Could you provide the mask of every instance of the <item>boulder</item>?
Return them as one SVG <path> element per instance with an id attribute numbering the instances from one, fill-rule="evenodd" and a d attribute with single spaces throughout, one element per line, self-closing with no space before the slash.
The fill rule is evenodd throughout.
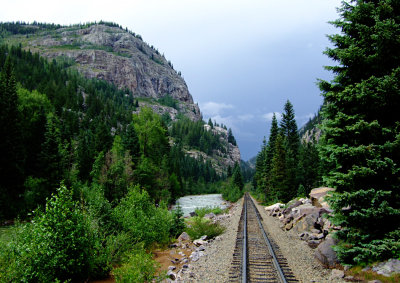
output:
<path id="1" fill-rule="evenodd" d="M 384 276 L 388 277 L 392 275 L 394 273 L 400 273 L 400 260 L 396 259 L 390 259 L 390 260 L 383 262 L 380 263 L 373 267 L 372 270 L 373 271 Z"/>
<path id="2" fill-rule="evenodd" d="M 307 241 L 308 246 L 313 249 L 317 248 L 318 246 L 321 242 L 321 240 L 311 240 L 311 239 Z"/>
<path id="3" fill-rule="evenodd" d="M 193 244 L 196 245 L 198 247 L 203 245 L 207 245 L 208 243 L 207 241 L 199 239 L 195 240 L 194 239 Z"/>
<path id="4" fill-rule="evenodd" d="M 300 233 L 306 231 L 310 231 L 315 228 L 315 225 L 318 218 L 318 214 L 315 213 L 313 214 L 306 215 L 299 220 L 297 222 L 294 228 L 297 233 Z"/>
<path id="5" fill-rule="evenodd" d="M 190 236 L 185 232 L 183 232 L 178 238 L 178 240 L 179 242 L 188 241 L 190 240 Z"/>
<path id="6" fill-rule="evenodd" d="M 285 209 L 284 208 L 283 213 L 284 215 L 288 215 L 292 212 L 292 208 L 293 209 L 303 204 L 304 203 L 300 201 L 296 201 L 290 205 Z"/>
<path id="7" fill-rule="evenodd" d="M 267 211 L 271 211 L 277 209 L 283 208 L 284 206 L 284 204 L 280 203 L 276 203 L 270 206 L 265 207 L 264 209 Z"/>
<path id="8" fill-rule="evenodd" d="M 212 219 L 216 217 L 216 215 L 215 214 L 211 212 L 211 213 L 206 214 L 205 213 L 204 218 L 212 220 L 210 219 Z"/>
<path id="9" fill-rule="evenodd" d="M 171 270 L 170 269 L 167 273 L 167 275 L 171 280 L 175 280 L 177 276 L 177 274 Z"/>
<path id="10" fill-rule="evenodd" d="M 319 244 L 315 252 L 315 256 L 324 266 L 328 268 L 332 268 L 336 267 L 339 263 L 336 253 L 331 247 L 337 244 L 337 240 L 333 239 L 330 235 L 324 241 Z"/>
<path id="11" fill-rule="evenodd" d="M 310 198 L 313 205 L 317 207 L 323 207 L 321 203 L 321 202 L 325 204 L 323 205 L 327 205 L 327 203 L 324 203 L 324 198 L 328 192 L 333 191 L 335 191 L 335 189 L 326 187 L 319 187 L 321 188 L 316 188 L 312 190 L 311 191 L 309 195 L 310 195 Z M 328 206 L 327 206 L 328 208 L 330 207 Z"/>

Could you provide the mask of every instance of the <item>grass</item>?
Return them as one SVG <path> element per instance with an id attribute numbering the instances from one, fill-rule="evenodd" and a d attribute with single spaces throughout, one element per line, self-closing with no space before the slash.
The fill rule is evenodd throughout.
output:
<path id="1" fill-rule="evenodd" d="M 227 209 L 223 209 L 219 207 L 215 207 L 207 206 L 208 207 L 197 208 L 195 209 L 195 213 L 200 217 L 204 217 L 206 214 L 213 213 L 216 215 L 222 214 L 224 213 L 228 213 L 229 210 L 226 208 Z"/>
<path id="2" fill-rule="evenodd" d="M 389 277 L 384 276 L 376 273 L 371 270 L 366 271 L 362 271 L 363 267 L 359 266 L 356 266 L 346 271 L 346 275 L 349 276 L 353 276 L 355 279 L 360 280 L 366 281 L 377 280 L 381 281 L 383 283 L 395 283 L 400 282 L 400 274 L 396 274 Z"/>
<path id="3" fill-rule="evenodd" d="M 198 216 L 194 217 L 193 217 L 187 221 L 187 227 L 185 230 L 192 240 L 199 239 L 202 235 L 207 235 L 207 238 L 214 238 L 219 235 L 223 233 L 225 230 L 225 228 L 217 223 L 213 223 L 209 220 Z"/>

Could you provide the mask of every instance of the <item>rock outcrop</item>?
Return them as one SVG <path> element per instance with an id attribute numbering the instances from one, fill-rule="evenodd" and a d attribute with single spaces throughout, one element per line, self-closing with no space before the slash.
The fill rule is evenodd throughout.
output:
<path id="1" fill-rule="evenodd" d="M 93 24 L 88 27 L 82 28 L 78 26 L 66 27 L 51 31 L 45 30 L 41 33 L 37 33 L 34 37 L 25 38 L 23 47 L 39 53 L 43 56 L 51 59 L 60 58 L 72 62 L 74 68 L 89 78 L 103 79 L 114 84 L 122 89 L 129 89 L 135 97 L 145 97 L 157 99 L 167 95 L 182 103 L 183 108 L 189 110 L 184 112 L 192 113 L 190 118 L 194 120 L 201 120 L 201 114 L 197 104 L 194 104 L 193 99 L 183 78 L 172 68 L 172 64 L 168 61 L 155 49 L 144 42 L 140 37 L 118 27 L 114 27 L 102 24 Z"/>
<path id="2" fill-rule="evenodd" d="M 306 198 L 302 198 L 298 200 L 293 200 L 287 204 L 285 209 L 280 203 L 264 208 L 269 212 L 269 216 L 278 217 L 281 222 L 281 228 L 286 231 L 291 230 L 295 231 L 300 239 L 305 241 L 311 248 L 316 249 L 315 256 L 324 266 L 331 268 L 336 267 L 339 263 L 335 252 L 331 247 L 336 244 L 336 242 L 329 233 L 341 229 L 332 224 L 327 217 L 332 211 L 323 199 L 329 191 L 334 191 L 330 188 L 318 188 L 311 191 L 310 195 L 310 199 Z"/>

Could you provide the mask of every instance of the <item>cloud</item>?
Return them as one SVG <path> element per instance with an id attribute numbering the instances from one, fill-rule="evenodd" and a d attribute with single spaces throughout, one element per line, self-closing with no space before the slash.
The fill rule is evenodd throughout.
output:
<path id="1" fill-rule="evenodd" d="M 230 104 L 220 103 L 210 101 L 200 105 L 200 107 L 204 115 L 208 117 L 211 116 L 217 116 L 221 115 L 224 110 L 228 109 L 232 109 L 235 107 L 234 106 Z"/>
<path id="2" fill-rule="evenodd" d="M 245 115 L 239 115 L 238 118 L 241 122 L 242 121 L 247 122 L 252 120 L 256 117 L 252 114 L 243 114 Z"/>
<path id="3" fill-rule="evenodd" d="M 270 113 L 263 114 L 262 117 L 263 118 L 267 120 L 268 121 L 272 121 L 273 115 L 275 113 L 277 120 L 280 120 L 282 118 L 282 114 L 280 112 L 268 112 Z"/>

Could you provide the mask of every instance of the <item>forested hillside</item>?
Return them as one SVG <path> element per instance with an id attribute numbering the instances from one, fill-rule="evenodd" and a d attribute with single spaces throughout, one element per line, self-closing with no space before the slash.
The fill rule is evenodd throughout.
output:
<path id="1" fill-rule="evenodd" d="M 335 234 L 340 241 L 336 249 L 342 263 L 351 265 L 358 264 L 363 265 L 379 260 L 400 257 L 400 130 L 398 110 L 400 106 L 400 56 L 399 52 L 400 20 L 400 5 L 393 1 L 344 1 L 339 11 L 341 19 L 331 22 L 341 33 L 328 36 L 334 47 L 326 49 L 325 55 L 336 61 L 336 65 L 325 67 L 334 73 L 334 78 L 331 82 L 320 80 L 319 85 L 324 98 L 322 109 L 301 131 L 304 138 L 300 141 L 291 104 L 286 102 L 280 126 L 274 116 L 268 142 L 264 141 L 262 148 L 257 157 L 256 174 L 253 182 L 257 192 L 266 202 L 287 201 L 297 196 L 305 196 L 312 187 L 323 185 L 335 188 L 336 192 L 328 200 L 334 215 L 332 219 L 335 224 L 343 228 Z"/>

